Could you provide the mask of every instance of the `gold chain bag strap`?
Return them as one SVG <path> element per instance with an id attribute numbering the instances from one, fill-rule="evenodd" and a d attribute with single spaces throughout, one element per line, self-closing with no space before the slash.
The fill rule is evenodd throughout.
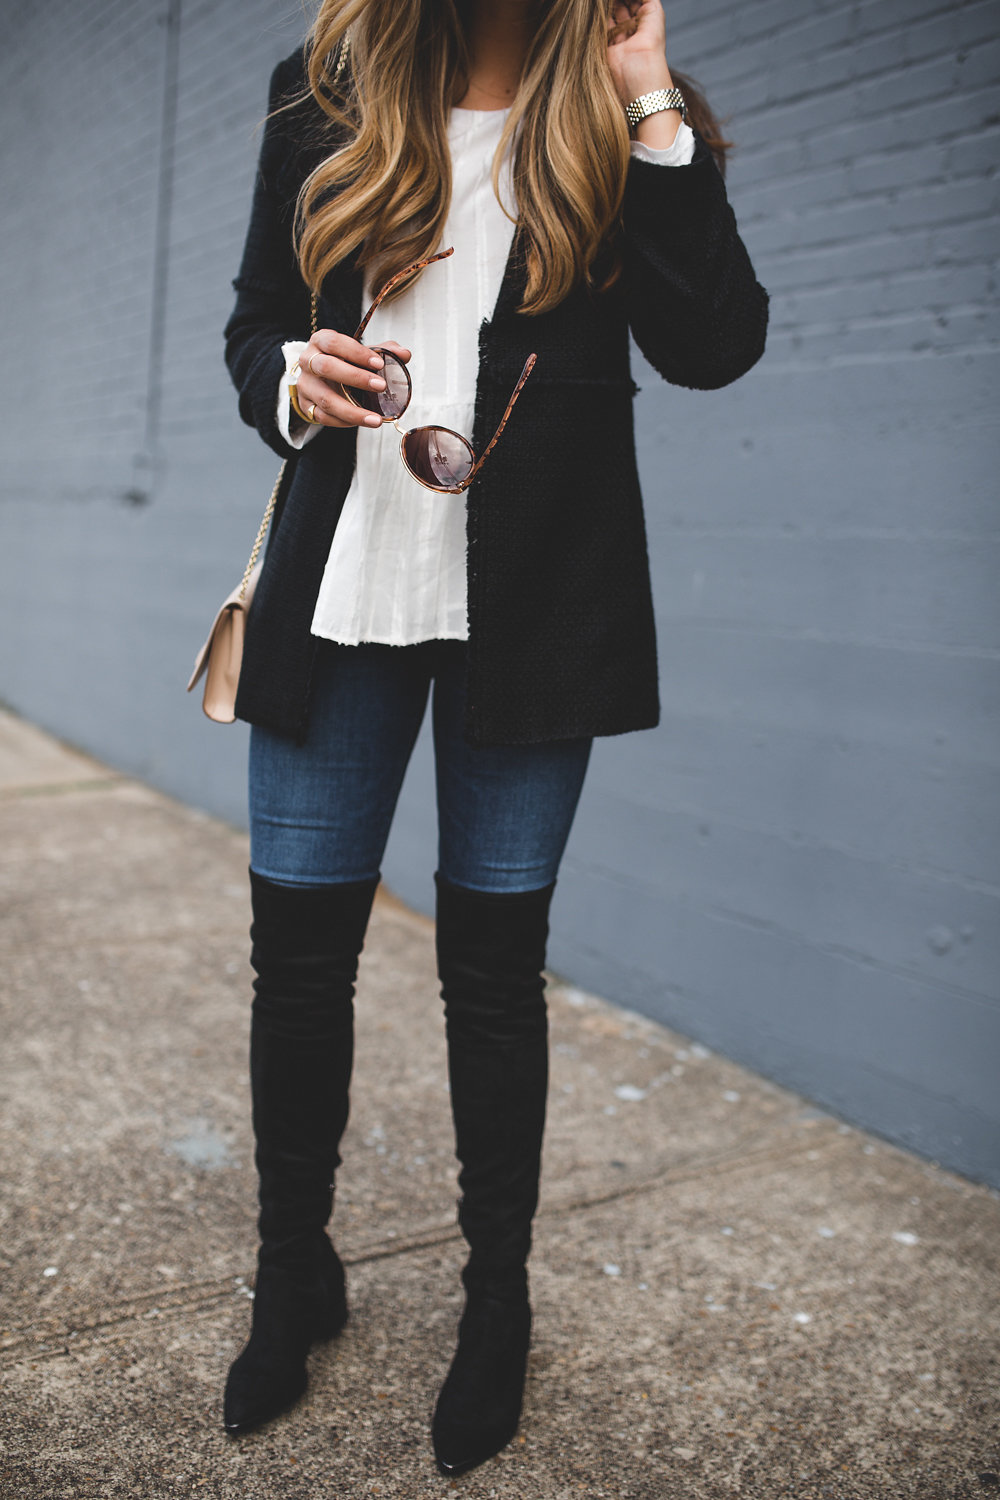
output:
<path id="1" fill-rule="evenodd" d="M 274 485 L 241 581 L 225 600 L 217 613 L 208 636 L 197 657 L 187 688 L 190 693 L 204 674 L 203 712 L 211 719 L 220 723 L 232 723 L 235 719 L 235 704 L 244 647 L 246 621 L 263 563 L 259 555 L 270 525 L 287 467 L 287 460 L 282 465 Z M 315 334 L 317 327 L 317 295 L 314 291 L 311 301 L 311 331 Z"/>

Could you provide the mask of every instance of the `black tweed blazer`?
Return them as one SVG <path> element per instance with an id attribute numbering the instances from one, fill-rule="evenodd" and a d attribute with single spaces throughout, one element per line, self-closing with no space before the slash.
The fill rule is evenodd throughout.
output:
<path id="1" fill-rule="evenodd" d="M 492 437 L 528 352 L 539 356 L 502 438 L 467 493 L 468 582 L 467 737 L 472 744 L 509 744 L 622 733 L 655 725 L 658 719 L 656 650 L 645 531 L 634 448 L 628 329 L 651 364 L 671 383 L 704 390 L 725 386 L 746 372 L 763 354 L 768 297 L 756 280 L 714 161 L 700 139 L 691 165 L 672 169 L 631 160 L 623 214 L 624 272 L 608 293 L 574 292 L 553 311 L 529 318 L 516 312 L 525 280 L 516 235 L 493 316 L 482 327 L 472 446 L 480 453 Z M 298 454 L 283 442 L 275 421 L 276 394 L 283 370 L 282 341 L 309 336 L 309 298 L 292 250 L 292 221 L 297 188 L 330 141 L 319 139 L 324 118 L 311 99 L 267 121 L 235 306 L 226 328 L 226 360 L 239 393 L 240 413 L 279 455 L 290 458 L 248 626 L 236 711 L 239 717 L 301 738 L 308 720 L 311 669 L 318 643 L 309 630 L 325 562 L 353 471 L 357 430 L 324 429 Z M 335 268 L 322 287 L 319 324 L 352 332 L 362 317 L 362 275 L 352 259 Z M 276 68 L 271 83 L 270 110 L 303 85 L 301 52 Z"/>

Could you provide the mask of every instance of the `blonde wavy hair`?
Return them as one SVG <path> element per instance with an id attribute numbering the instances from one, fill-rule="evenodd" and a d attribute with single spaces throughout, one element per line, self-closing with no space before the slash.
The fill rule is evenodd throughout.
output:
<path id="1" fill-rule="evenodd" d="M 466 92 L 469 64 L 460 0 L 323 0 L 307 40 L 308 86 L 341 144 L 310 172 L 298 196 L 295 234 L 301 272 L 308 286 L 318 287 L 327 273 L 354 250 L 373 283 L 380 286 L 405 266 L 431 255 L 440 244 L 452 192 L 446 129 L 448 112 Z M 513 186 L 527 278 L 521 312 L 534 315 L 553 309 L 575 286 L 592 284 L 594 264 L 619 224 L 629 154 L 630 132 L 606 62 L 610 0 L 539 0 L 534 37 L 493 164 L 493 187 L 497 191 L 503 158 L 513 143 Z M 728 145 L 699 92 L 687 78 L 682 83 L 694 125 L 721 159 Z M 605 266 L 604 286 L 618 273 L 614 254 Z"/>

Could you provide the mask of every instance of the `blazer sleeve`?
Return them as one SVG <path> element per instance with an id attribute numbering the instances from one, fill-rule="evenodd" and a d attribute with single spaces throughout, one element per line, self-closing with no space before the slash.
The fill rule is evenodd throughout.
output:
<path id="1" fill-rule="evenodd" d="M 691 165 L 666 169 L 633 156 L 629 166 L 623 211 L 624 237 L 624 273 L 629 323 L 638 346 L 655 369 L 670 383 L 696 389 L 716 389 L 735 381 L 757 362 L 764 351 L 768 314 L 768 295 L 757 281 L 714 159 L 699 137 Z"/>
<path id="2" fill-rule="evenodd" d="M 293 224 L 298 185 L 297 161 L 301 148 L 304 104 L 275 115 L 274 110 L 302 89 L 303 75 L 301 60 L 294 57 L 279 63 L 271 78 L 268 113 L 257 170 L 250 221 L 238 276 L 233 283 L 238 298 L 224 331 L 226 363 L 239 394 L 239 413 L 283 459 L 297 451 L 282 437 L 277 424 L 277 396 L 285 365 L 282 343 L 309 338 L 311 297 L 300 273 L 293 246 Z"/>

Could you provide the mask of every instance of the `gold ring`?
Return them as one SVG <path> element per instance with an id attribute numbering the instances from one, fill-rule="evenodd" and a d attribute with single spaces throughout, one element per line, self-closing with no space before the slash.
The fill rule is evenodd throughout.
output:
<path id="1" fill-rule="evenodd" d="M 309 372 L 315 375 L 316 373 L 314 369 L 313 362 L 315 355 L 313 354 L 309 356 L 308 365 Z"/>
<path id="2" fill-rule="evenodd" d="M 316 402 L 311 402 L 306 409 L 306 413 L 307 419 L 310 423 L 316 425 L 315 420 Z"/>

